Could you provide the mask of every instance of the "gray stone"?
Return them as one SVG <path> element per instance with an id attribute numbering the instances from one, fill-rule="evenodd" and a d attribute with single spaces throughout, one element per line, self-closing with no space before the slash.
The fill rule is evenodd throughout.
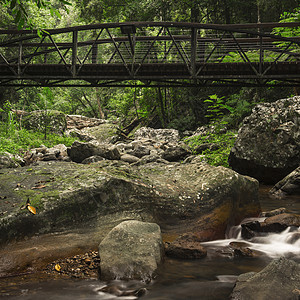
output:
<path id="1" fill-rule="evenodd" d="M 229 157 L 229 163 L 232 168 L 239 173 L 251 176 L 265 183 L 276 183 L 295 169 L 300 165 L 300 96 L 296 96 L 292 98 L 279 100 L 273 103 L 265 103 L 259 104 L 253 109 L 252 114 L 244 119 L 242 126 L 239 131 L 237 139 Z"/>
<path id="2" fill-rule="evenodd" d="M 127 150 L 127 154 L 129 154 L 137 157 L 140 158 L 142 157 L 150 154 L 150 149 L 148 147 L 141 145 L 135 145 L 133 150 Z"/>
<path id="3" fill-rule="evenodd" d="M 179 133 L 178 130 L 172 129 L 155 129 L 147 127 L 142 127 L 136 131 L 135 134 L 135 139 L 139 140 L 140 139 L 146 139 L 144 138 L 150 139 L 155 141 L 173 143 L 178 143 L 180 139 Z"/>
<path id="4" fill-rule="evenodd" d="M 137 166 L 133 166 L 119 160 L 105 160 L 83 166 L 75 163 L 59 162 L 41 162 L 37 165 L 32 165 L 28 168 L 7 169 L 0 177 L 0 184 L 1 196 L 7 196 L 8 203 L 2 203 L 2 209 L 8 213 L 0 216 L 0 244 L 10 240 L 41 233 L 49 233 L 66 228 L 76 228 L 84 222 L 91 222 L 90 226 L 97 228 L 101 231 L 112 224 L 116 225 L 125 219 L 136 219 L 156 223 L 165 231 L 175 231 L 178 235 L 188 232 L 192 232 L 202 241 L 224 238 L 227 227 L 239 224 L 242 219 L 258 215 L 260 211 L 258 196 L 258 182 L 254 179 L 240 175 L 229 169 L 221 167 L 214 167 L 207 164 L 151 163 Z M 37 214 L 33 216 L 26 210 L 19 210 L 20 206 L 26 203 L 28 196 L 37 209 Z M 32 188 L 42 180 L 44 187 L 33 193 Z M 22 181 L 21 192 L 14 189 Z"/>
<path id="5" fill-rule="evenodd" d="M 289 300 L 297 299 L 295 292 L 300 287 L 300 265 L 294 261 L 283 258 L 274 260 L 261 271 L 253 275 L 253 273 L 240 275 L 237 281 L 231 296 L 231 300 L 280 300 L 284 299 Z"/>
<path id="6" fill-rule="evenodd" d="M 188 150 L 180 146 L 173 146 L 175 147 L 170 147 L 166 149 L 162 155 L 162 158 L 168 161 L 179 161 L 183 159 L 188 155 L 191 154 Z"/>
<path id="7" fill-rule="evenodd" d="M 114 146 L 107 144 L 101 144 L 89 142 L 85 143 L 83 142 L 75 141 L 69 149 L 68 147 L 68 155 L 70 156 L 71 160 L 75 162 L 80 163 L 85 159 L 91 156 L 100 156 L 107 159 L 112 160 L 118 160 L 120 159 L 120 155 L 119 151 L 116 146 Z"/>
<path id="8" fill-rule="evenodd" d="M 96 156 L 91 156 L 84 159 L 81 163 L 84 164 L 88 164 L 98 162 L 106 159 L 101 156 L 95 155 Z"/>
<path id="9" fill-rule="evenodd" d="M 99 245 L 99 253 L 101 261 L 100 265 L 101 271 L 101 280 L 124 279 L 150 280 L 153 276 L 159 264 L 161 263 L 163 255 L 163 246 L 160 228 L 156 223 L 147 223 L 133 220 L 123 222 L 112 229 Z"/>
<path id="10" fill-rule="evenodd" d="M 300 195 L 300 165 L 299 167 L 289 174 L 276 184 L 275 185 L 270 191 L 271 194 L 276 197 L 284 197 L 287 195 Z"/>
<path id="11" fill-rule="evenodd" d="M 140 159 L 137 157 L 133 155 L 127 154 L 123 154 L 120 159 L 123 161 L 130 163 L 134 163 L 139 161 Z"/>
<path id="12" fill-rule="evenodd" d="M 95 137 L 85 133 L 85 132 L 76 128 L 75 128 L 66 131 L 66 135 L 69 136 L 76 138 L 82 141 L 87 141 L 85 142 L 91 141 L 97 138 L 95 138 Z"/>
<path id="13" fill-rule="evenodd" d="M 3 168 L 16 168 L 21 166 L 22 165 L 15 160 L 13 155 L 7 152 L 0 154 L 0 169 Z"/>

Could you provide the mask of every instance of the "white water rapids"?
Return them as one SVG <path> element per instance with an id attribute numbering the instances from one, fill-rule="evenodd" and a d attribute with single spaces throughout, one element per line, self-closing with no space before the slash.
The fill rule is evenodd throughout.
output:
<path id="1" fill-rule="evenodd" d="M 262 254 L 272 258 L 275 258 L 283 256 L 288 256 L 288 257 L 300 255 L 300 227 L 290 227 L 286 228 L 283 232 L 279 233 L 269 233 L 263 236 L 258 236 L 248 240 L 243 239 L 241 236 L 241 225 L 230 228 L 227 239 L 218 240 L 202 243 L 206 247 L 215 249 L 220 247 L 221 248 L 227 247 L 231 242 L 241 242 L 246 243 L 248 248 L 261 252 Z M 261 221 L 264 219 L 251 219 Z"/>

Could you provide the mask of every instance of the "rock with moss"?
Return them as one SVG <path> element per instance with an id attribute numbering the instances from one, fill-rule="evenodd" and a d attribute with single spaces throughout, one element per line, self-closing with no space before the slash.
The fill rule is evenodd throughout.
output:
<path id="1" fill-rule="evenodd" d="M 25 128 L 30 130 L 39 131 L 46 134 L 50 132 L 53 133 L 62 134 L 66 131 L 67 127 L 66 115 L 59 111 L 55 110 L 36 110 L 38 111 L 33 111 L 25 115 L 22 120 L 22 123 Z"/>
<path id="2" fill-rule="evenodd" d="M 66 162 L 40 162 L 36 165 L 14 169 L 3 169 L 0 175 L 0 185 L 1 197 L 7 197 L 2 206 L 3 212 L 0 217 L 0 235 L 2 243 L 15 239 L 36 234 L 53 232 L 76 228 L 81 224 L 87 223 L 97 230 L 114 226 L 126 219 L 134 219 L 157 223 L 163 231 L 178 234 L 192 232 L 202 241 L 224 238 L 227 227 L 238 224 L 243 218 L 258 215 L 260 211 L 258 196 L 258 182 L 254 179 L 240 175 L 233 171 L 222 167 L 213 167 L 207 164 L 153 163 L 134 166 L 122 161 L 114 160 L 105 160 L 85 165 Z M 37 211 L 35 216 L 27 210 L 20 210 L 20 206 L 26 204 L 28 197 Z"/>
<path id="3" fill-rule="evenodd" d="M 5 153 L 0 154 L 0 169 L 5 168 L 16 168 L 24 165 L 25 163 L 23 159 L 20 156 L 11 154 L 7 152 L 3 152 Z"/>
<path id="4" fill-rule="evenodd" d="M 253 110 L 251 115 L 244 119 L 242 126 L 239 131 L 237 139 L 229 157 L 229 163 L 231 167 L 239 173 L 251 176 L 265 183 L 276 183 L 295 169 L 300 165 L 300 97 L 296 96 L 291 98 L 279 100 L 273 103 L 268 103 L 258 104 Z"/>

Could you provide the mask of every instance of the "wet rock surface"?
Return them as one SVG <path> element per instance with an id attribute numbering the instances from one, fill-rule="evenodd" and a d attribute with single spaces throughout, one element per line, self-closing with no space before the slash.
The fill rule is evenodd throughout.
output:
<path id="1" fill-rule="evenodd" d="M 186 234 L 180 236 L 174 241 L 170 243 L 166 243 L 166 250 L 165 248 L 166 255 L 171 257 L 183 259 L 197 259 L 205 257 L 207 254 L 207 250 L 201 244 L 201 240 L 198 239 L 196 235 L 190 234 Z"/>
<path id="2" fill-rule="evenodd" d="M 276 197 L 284 197 L 287 195 L 299 195 L 300 197 L 300 166 L 297 168 L 280 181 L 277 183 L 275 185 L 270 191 L 270 194 Z"/>
<path id="3" fill-rule="evenodd" d="M 252 114 L 244 119 L 242 126 L 239 131 L 237 139 L 229 157 L 229 163 L 232 168 L 238 172 L 255 178 L 262 182 L 274 184 L 286 176 L 300 165 L 300 97 L 296 96 L 291 98 L 279 100 L 275 102 L 259 104 L 253 109 Z"/>
<path id="4" fill-rule="evenodd" d="M 285 213 L 281 213 L 266 218 L 263 222 L 256 221 L 252 221 L 242 224 L 242 229 L 241 233 L 242 237 L 246 239 L 250 239 L 254 237 L 262 234 L 263 235 L 267 233 L 279 233 L 283 231 L 289 227 L 294 227 L 296 228 L 300 226 L 300 215 L 294 214 Z"/>
<path id="5" fill-rule="evenodd" d="M 298 299 L 299 294 L 298 290 L 300 283 L 300 265 L 294 261 L 285 258 L 281 258 L 271 262 L 270 264 L 261 271 L 257 273 L 251 273 L 243 274 L 239 276 L 230 299 L 235 300 L 240 300 L 244 299 L 251 300 L 255 300 L 259 299 L 264 300 L 272 299 L 276 300 L 289 299 Z"/>

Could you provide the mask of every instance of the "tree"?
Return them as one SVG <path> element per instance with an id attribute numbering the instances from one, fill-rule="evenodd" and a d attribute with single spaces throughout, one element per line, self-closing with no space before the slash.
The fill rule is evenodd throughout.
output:
<path id="1" fill-rule="evenodd" d="M 0 3 L 10 9 L 14 17 L 14 20 L 18 27 L 20 29 L 24 27 L 35 28 L 37 27 L 33 19 L 33 17 L 29 12 L 28 8 L 31 4 L 36 7 L 40 10 L 41 9 L 45 9 L 49 10 L 52 16 L 57 15 L 55 16 L 60 17 L 60 14 L 58 10 L 58 6 L 64 7 L 66 10 L 68 5 L 71 5 L 71 3 L 65 0 L 54 0 L 56 1 L 47 0 L 0 0 Z"/>

